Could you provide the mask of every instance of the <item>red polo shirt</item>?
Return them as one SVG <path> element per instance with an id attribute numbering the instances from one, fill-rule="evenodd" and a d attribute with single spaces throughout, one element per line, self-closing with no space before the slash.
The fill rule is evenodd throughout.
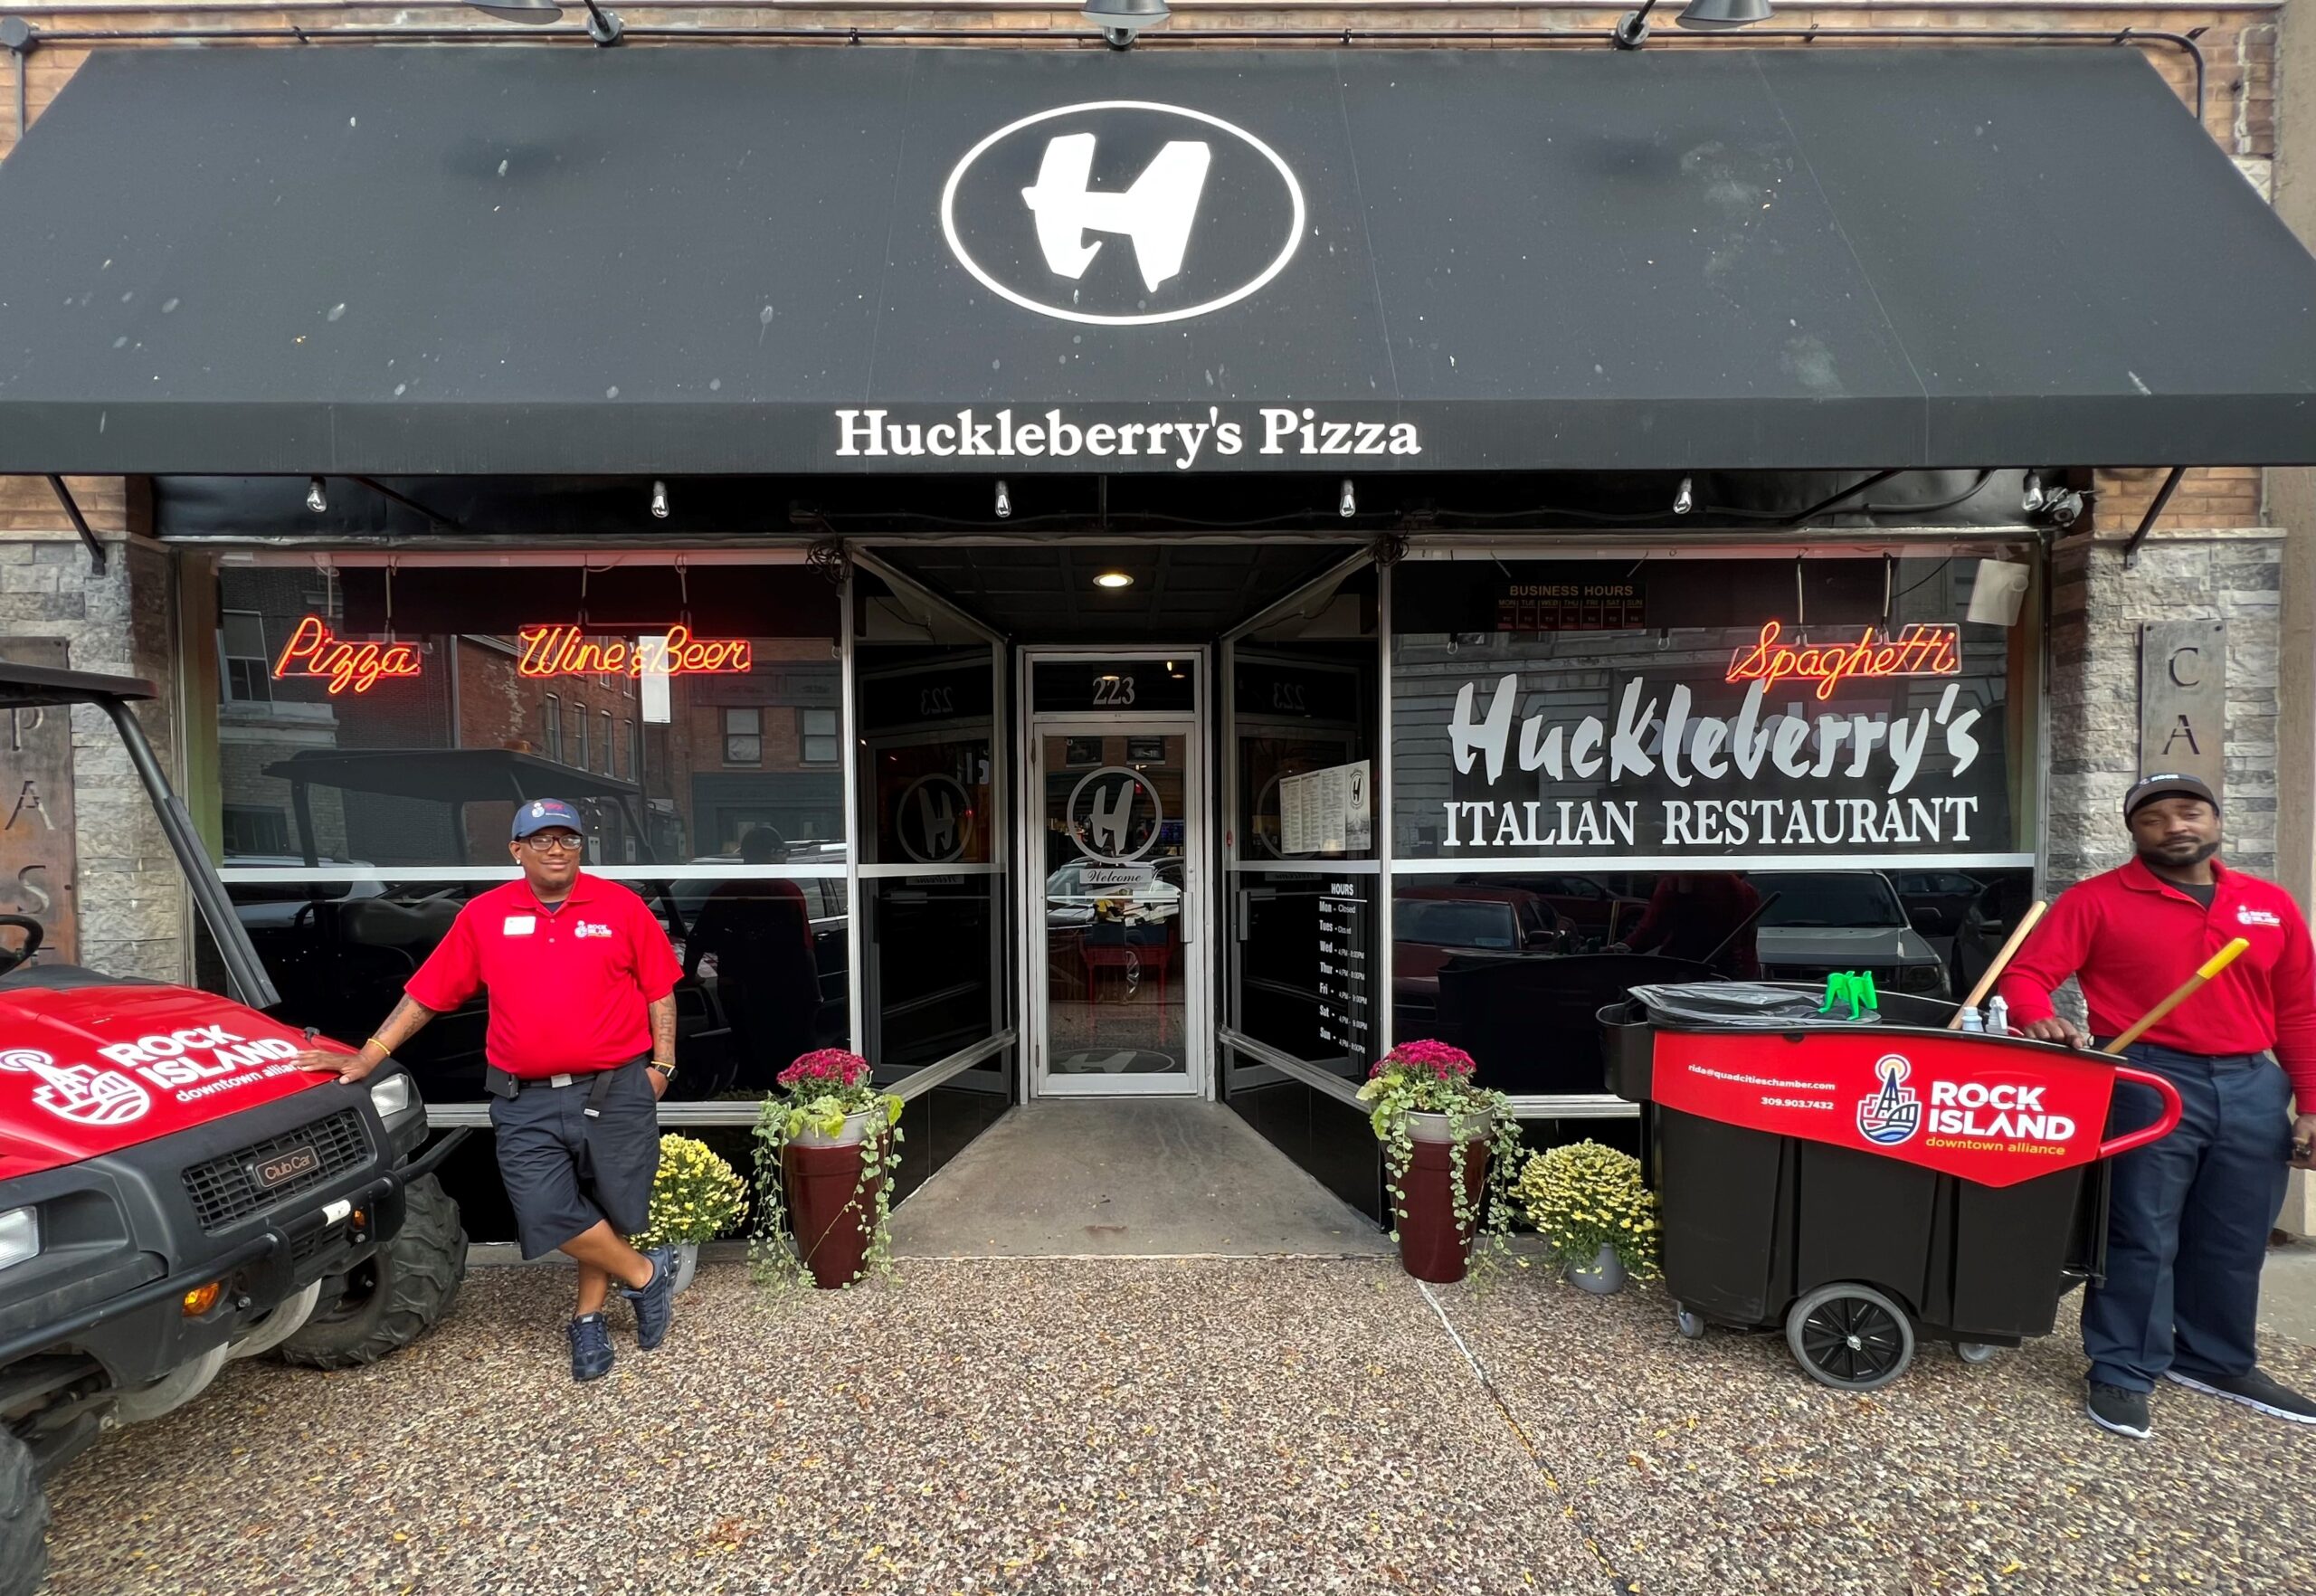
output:
<path id="1" fill-rule="evenodd" d="M 2094 1035 L 2117 1036 L 2233 939 L 2241 936 L 2251 945 L 2236 961 L 2149 1031 L 2144 1040 L 2202 1055 L 2251 1054 L 2272 1049 L 2292 1081 L 2302 1112 L 2316 1112 L 2316 965 L 2307 923 L 2288 894 L 2275 884 L 2212 863 L 2216 887 L 2210 909 L 2153 874 L 2137 857 L 2122 867 L 2077 884 L 2058 898 L 1998 984 L 2016 1025 L 2051 1016 L 2050 993 L 2072 974 L 2079 979 Z"/>
<path id="2" fill-rule="evenodd" d="M 648 1004 L 669 995 L 683 974 L 662 927 L 637 894 L 622 884 L 597 879 L 581 871 L 567 898 L 552 910 L 541 906 L 525 879 L 493 888 L 466 904 L 443 941 L 405 987 L 408 997 L 436 1012 L 455 1010 L 482 987 L 489 991 L 488 1060 L 511 1075 L 527 1078 L 597 1070 L 625 1063 L 650 1051 Z"/>

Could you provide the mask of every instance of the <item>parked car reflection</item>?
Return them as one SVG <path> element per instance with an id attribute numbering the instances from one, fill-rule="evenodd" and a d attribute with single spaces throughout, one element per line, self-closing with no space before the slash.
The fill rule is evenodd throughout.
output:
<path id="1" fill-rule="evenodd" d="M 1895 872 L 1890 878 L 1916 928 L 1934 936 L 1952 936 L 1958 929 L 1968 908 L 1986 885 L 1978 879 L 1956 870 Z"/>
<path id="2" fill-rule="evenodd" d="M 1767 979 L 1817 982 L 1834 972 L 1870 972 L 1879 986 L 1894 991 L 1944 998 L 1949 989 L 1946 964 L 1926 938 L 1912 926 L 1889 879 L 1878 870 L 1761 872 L 1750 878 L 1752 888 L 1770 902 L 1758 922 L 1757 942 L 1762 971 Z"/>
<path id="3" fill-rule="evenodd" d="M 1437 1011 L 1440 968 L 1455 958 L 1543 956 L 1573 951 L 1574 927 L 1561 918 L 1539 894 L 1516 887 L 1442 885 L 1401 887 L 1395 891 L 1393 915 L 1392 997 L 1399 1034 L 1421 1035 Z"/>

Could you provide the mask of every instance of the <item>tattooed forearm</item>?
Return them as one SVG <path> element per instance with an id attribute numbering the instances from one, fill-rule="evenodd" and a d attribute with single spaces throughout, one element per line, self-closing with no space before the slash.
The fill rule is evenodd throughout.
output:
<path id="1" fill-rule="evenodd" d="M 383 1024 L 372 1034 L 391 1053 L 415 1034 L 435 1017 L 434 1012 L 406 996 L 400 1001 Z"/>
<path id="2" fill-rule="evenodd" d="M 672 993 L 649 1005 L 649 1016 L 652 1042 L 652 1060 L 671 1065 L 675 1060 L 677 1029 L 677 1002 Z"/>

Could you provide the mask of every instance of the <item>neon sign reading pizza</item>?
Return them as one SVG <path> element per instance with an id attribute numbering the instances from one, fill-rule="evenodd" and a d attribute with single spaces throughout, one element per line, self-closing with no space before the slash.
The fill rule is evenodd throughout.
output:
<path id="1" fill-rule="evenodd" d="M 1765 622 L 1755 644 L 1733 651 L 1725 679 L 1731 683 L 1761 681 L 1771 689 L 1787 679 L 1816 683 L 1814 697 L 1825 701 L 1844 680 L 1953 676 L 1960 670 L 1959 627 L 1949 623 L 1911 623 L 1894 638 L 1866 627 L 1851 641 L 1816 643 L 1784 637 L 1781 622 Z"/>
<path id="2" fill-rule="evenodd" d="M 274 679 L 306 678 L 327 679 L 328 693 L 334 697 L 350 689 L 356 695 L 366 693 L 381 680 L 415 679 L 422 674 L 422 664 L 419 648 L 403 642 L 339 640 L 322 619 L 308 614 L 299 621 L 275 662 L 271 673 Z"/>

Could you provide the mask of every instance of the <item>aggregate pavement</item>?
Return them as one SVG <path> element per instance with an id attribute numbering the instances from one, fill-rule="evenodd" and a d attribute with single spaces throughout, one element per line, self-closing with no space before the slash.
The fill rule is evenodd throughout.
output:
<path id="1" fill-rule="evenodd" d="M 1487 1289 L 1419 1287 L 1387 1259 L 905 1259 L 896 1282 L 767 1302 L 737 1264 L 705 1265 L 665 1349 L 641 1355 L 615 1311 L 616 1372 L 594 1386 L 570 1382 L 561 1332 L 570 1279 L 561 1270 L 478 1268 L 451 1321 L 394 1360 L 346 1374 L 235 1364 L 199 1403 L 110 1438 L 52 1481 L 52 1596 L 376 1592 L 688 1596 L 695 1592 L 1553 1592 L 2278 1591 L 2316 1585 L 2316 1434 L 2171 1388 L 2158 1396 L 2156 1439 L 2136 1445 L 2087 1426 L 2071 1330 L 1977 1368 L 1929 1346 L 1904 1381 L 1866 1397 L 1830 1393 L 1803 1379 L 1777 1337 L 1722 1333 L 1684 1343 L 1656 1290 L 1593 1299 L 1529 1267 Z M 2316 1348 L 2277 1339 L 2264 1349 L 2278 1375 L 2316 1388 Z"/>

